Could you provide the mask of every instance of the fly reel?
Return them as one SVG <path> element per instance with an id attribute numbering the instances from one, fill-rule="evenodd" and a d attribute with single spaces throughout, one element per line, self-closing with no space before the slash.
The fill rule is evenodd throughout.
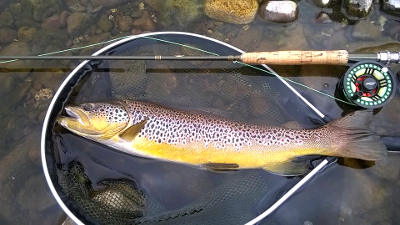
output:
<path id="1" fill-rule="evenodd" d="M 364 61 L 355 64 L 350 67 L 340 81 L 339 85 L 345 98 L 352 103 L 363 108 L 368 108 L 372 109 L 379 108 L 388 103 L 395 94 L 396 86 L 396 82 L 393 75 L 388 66 L 382 64 L 377 62 L 369 61 Z"/>

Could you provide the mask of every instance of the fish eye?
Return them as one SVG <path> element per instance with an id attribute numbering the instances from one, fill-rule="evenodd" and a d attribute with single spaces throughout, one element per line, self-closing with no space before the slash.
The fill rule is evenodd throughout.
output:
<path id="1" fill-rule="evenodd" d="M 95 104 L 91 103 L 86 103 L 88 104 L 85 104 L 81 107 L 86 111 L 91 111 L 96 109 L 96 108 Z"/>

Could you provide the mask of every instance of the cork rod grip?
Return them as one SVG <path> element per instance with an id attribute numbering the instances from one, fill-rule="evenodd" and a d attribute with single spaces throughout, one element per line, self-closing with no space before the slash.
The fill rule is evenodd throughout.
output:
<path id="1" fill-rule="evenodd" d="M 241 61 L 245 63 L 252 64 L 258 64 L 281 65 L 297 65 L 318 64 L 341 65 L 346 65 L 348 61 L 349 55 L 346 50 L 333 50 L 329 51 L 284 51 L 262 52 L 255 52 L 243 53 L 241 56 Z"/>

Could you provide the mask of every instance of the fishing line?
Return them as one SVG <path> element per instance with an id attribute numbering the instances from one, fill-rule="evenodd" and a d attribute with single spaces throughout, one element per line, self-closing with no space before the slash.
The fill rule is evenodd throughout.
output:
<path id="1" fill-rule="evenodd" d="M 275 73 L 271 73 L 271 72 L 267 70 L 253 65 L 238 61 L 233 61 L 233 63 L 237 63 L 263 72 L 280 78 L 289 82 L 310 90 L 322 95 L 338 101 L 346 104 L 354 106 L 356 104 L 341 99 L 308 86 L 304 84 L 279 75 Z M 36 56 L 49 56 L 67 52 L 89 48 L 110 43 L 113 42 L 130 37 L 132 36 L 123 36 L 119 37 L 109 40 L 95 43 L 83 46 L 70 48 L 62 50 L 45 53 Z M 147 37 L 141 37 L 143 38 L 157 41 L 169 44 L 171 44 L 183 47 L 202 52 L 207 54 L 216 56 L 220 56 L 219 54 L 209 51 L 196 47 L 184 44 L 177 42 L 166 40 L 158 38 L 145 36 Z M 14 62 L 19 60 L 17 59 L 12 59 L 14 60 L 0 61 L 0 64 L 4 64 Z"/>

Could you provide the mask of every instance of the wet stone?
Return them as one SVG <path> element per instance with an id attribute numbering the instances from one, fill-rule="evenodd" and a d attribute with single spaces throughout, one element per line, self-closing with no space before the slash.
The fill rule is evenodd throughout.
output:
<path id="1" fill-rule="evenodd" d="M 379 27 L 365 20 L 361 20 L 360 22 L 353 27 L 352 37 L 353 37 L 360 40 L 378 40 L 381 35 L 381 31 L 380 33 Z"/>
<path id="2" fill-rule="evenodd" d="M 33 18 L 37 21 L 41 22 L 46 18 L 52 15 L 59 13 L 61 10 L 61 5 L 60 7 L 61 1 L 59 0 L 30 0 L 32 4 L 33 10 Z"/>
<path id="3" fill-rule="evenodd" d="M 400 15 L 400 0 L 383 0 L 382 3 L 382 7 L 383 11 L 387 12 L 388 13 L 396 15 Z"/>
<path id="4" fill-rule="evenodd" d="M 319 7 L 323 7 L 321 8 L 327 7 L 333 4 L 334 0 L 313 0 L 314 4 Z"/>
<path id="5" fill-rule="evenodd" d="M 260 8 L 260 13 L 262 18 L 268 21 L 282 23 L 292 22 L 292 21 L 296 20 L 298 13 L 298 8 L 296 3 L 292 1 L 266 1 Z"/>
<path id="6" fill-rule="evenodd" d="M 206 0 L 204 12 L 210 18 L 225 22 L 236 24 L 245 24 L 249 23 L 253 21 L 258 9 L 258 4 L 257 0 Z"/>
<path id="7" fill-rule="evenodd" d="M 345 0 L 345 4 L 347 11 L 347 13 L 351 16 L 361 17 L 365 17 L 370 11 L 372 6 L 373 0 Z"/>

